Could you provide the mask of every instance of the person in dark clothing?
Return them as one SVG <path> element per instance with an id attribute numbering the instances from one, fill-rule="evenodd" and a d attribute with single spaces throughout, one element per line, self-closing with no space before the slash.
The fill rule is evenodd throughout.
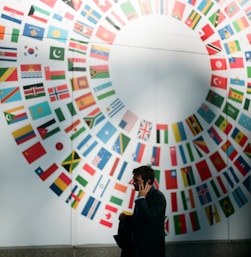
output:
<path id="1" fill-rule="evenodd" d="M 138 196 L 135 202 L 135 206 L 132 217 L 122 213 L 120 215 L 120 222 L 124 222 L 127 220 L 131 220 L 131 240 L 133 247 L 133 254 L 126 256 L 127 257 L 165 257 L 165 234 L 164 225 L 166 206 L 166 200 L 164 194 L 153 186 L 154 178 L 155 178 L 153 169 L 149 166 L 142 166 L 133 170 L 133 184 L 137 192 L 138 190 Z M 122 256 L 124 250 L 122 247 L 121 256 Z"/>

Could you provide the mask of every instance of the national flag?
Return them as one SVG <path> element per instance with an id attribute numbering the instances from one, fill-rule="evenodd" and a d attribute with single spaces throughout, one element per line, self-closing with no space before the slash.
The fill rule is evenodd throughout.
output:
<path id="1" fill-rule="evenodd" d="M 85 72 L 86 70 L 86 65 L 85 67 L 86 59 L 84 58 L 79 58 L 75 57 L 73 58 L 68 58 L 68 71 L 79 72 Z"/>
<path id="2" fill-rule="evenodd" d="M 44 123 L 38 127 L 37 128 L 38 131 L 40 135 L 43 140 L 59 132 L 60 130 L 60 128 L 58 127 L 55 119 L 52 119 Z"/>
<path id="3" fill-rule="evenodd" d="M 192 209 L 195 208 L 195 202 L 192 189 L 191 188 L 187 190 L 181 190 L 180 192 L 184 210 Z"/>
<path id="4" fill-rule="evenodd" d="M 156 127 L 156 141 L 157 143 L 161 143 L 161 134 L 163 134 L 163 141 L 166 145 L 168 142 L 168 125 L 166 124 L 157 124 Z"/>
<path id="5" fill-rule="evenodd" d="M 125 151 L 131 139 L 129 138 L 131 137 L 129 137 L 124 134 L 120 132 L 112 147 L 113 150 L 118 153 L 122 155 Z"/>
<path id="6" fill-rule="evenodd" d="M 71 206 L 73 209 L 77 209 L 78 206 L 83 197 L 84 197 L 85 193 L 82 189 L 79 189 L 77 193 L 78 185 L 75 185 L 71 191 L 71 192 L 67 199 L 66 198 L 66 203 L 67 203 L 71 202 Z"/>
<path id="7" fill-rule="evenodd" d="M 20 65 L 21 71 L 21 78 L 42 78 L 42 65 L 40 64 L 22 64 Z"/>
<path id="8" fill-rule="evenodd" d="M 72 90 L 75 91 L 86 89 L 90 87 L 89 84 L 88 79 L 86 75 L 82 75 L 84 76 L 75 77 L 71 78 L 70 81 Z"/>
<path id="9" fill-rule="evenodd" d="M 94 158 L 92 162 L 92 164 L 99 168 L 100 170 L 104 170 L 103 169 L 111 157 L 113 155 L 110 152 L 103 147 L 101 147 L 101 148 L 97 154 Z"/>
<path id="10" fill-rule="evenodd" d="M 231 123 L 225 118 L 221 115 L 220 114 L 218 118 L 215 122 L 215 125 L 223 132 L 227 135 L 228 135 L 232 128 L 233 127 Z"/>
<path id="11" fill-rule="evenodd" d="M 87 178 L 82 177 L 81 175 L 77 175 L 76 179 L 75 179 L 82 187 L 86 187 L 89 182 L 85 179 Z"/>
<path id="12" fill-rule="evenodd" d="M 238 152 L 233 146 L 231 142 L 228 139 L 221 147 L 221 148 L 229 158 L 231 160 L 232 160 L 237 156 Z"/>
<path id="13" fill-rule="evenodd" d="M 224 9 L 224 10 L 229 17 L 230 17 L 234 16 L 238 11 L 239 13 L 240 8 L 239 7 L 235 1 L 230 1 L 232 2 L 228 4 Z"/>
<path id="14" fill-rule="evenodd" d="M 18 146 L 19 145 L 23 143 L 26 142 L 31 139 L 36 137 L 36 135 L 33 129 L 31 124 L 28 124 L 12 132 L 12 134 Z"/>
<path id="15" fill-rule="evenodd" d="M 235 78 L 230 78 L 230 84 L 238 86 L 244 86 L 245 85 L 245 81 L 237 77 Z"/>
<path id="16" fill-rule="evenodd" d="M 49 66 L 45 66 L 44 68 L 45 74 L 45 79 L 48 80 L 58 80 L 65 79 L 65 70 L 55 70 L 51 71 Z"/>
<path id="17" fill-rule="evenodd" d="M 248 176 L 247 177 L 243 182 L 243 184 L 246 189 L 250 194 L 251 192 L 251 176 L 250 175 Z"/>
<path id="18" fill-rule="evenodd" d="M 84 151 L 82 155 L 85 157 L 89 155 L 88 154 L 98 145 L 98 143 L 95 139 L 94 141 L 93 138 L 89 133 L 79 144 L 77 147 L 78 151 L 79 150 L 83 147 L 84 147 Z"/>
<path id="19" fill-rule="evenodd" d="M 233 196 L 239 208 L 243 207 L 248 201 L 247 197 L 245 195 L 240 186 L 238 186 L 232 193 Z"/>
<path id="20" fill-rule="evenodd" d="M 251 78 L 251 66 L 247 66 L 246 69 L 247 67 L 247 77 L 250 78 Z M 247 92 L 250 93 L 250 84 L 251 82 L 248 82 L 248 88 Z"/>
<path id="21" fill-rule="evenodd" d="M 20 31 L 19 29 L 14 28 L 12 29 L 11 38 L 11 42 L 16 43 L 18 43 Z M 0 27 L 0 33 L 1 31 L 1 25 Z M 1 34 L 0 37 L 1 39 Z"/>
<path id="22" fill-rule="evenodd" d="M 201 205 L 204 205 L 211 202 L 212 201 L 211 196 L 206 183 L 203 184 L 198 186 L 196 186 L 196 190 L 199 200 L 200 201 Z"/>
<path id="23" fill-rule="evenodd" d="M 39 119 L 43 117 L 47 116 L 51 114 L 51 110 L 49 105 L 47 101 L 43 101 L 45 102 L 41 102 L 33 105 L 29 107 L 29 109 L 31 116 L 33 120 Z"/>
<path id="24" fill-rule="evenodd" d="M 246 33 L 247 40 L 250 45 L 251 43 L 251 33 L 247 34 Z"/>
<path id="25" fill-rule="evenodd" d="M 192 10 L 189 15 L 185 22 L 185 24 L 189 27 L 194 30 L 198 24 L 201 18 L 201 17 L 198 12 L 197 12 L 194 10 Z"/>
<path id="26" fill-rule="evenodd" d="M 102 112 L 99 107 L 97 107 L 83 118 L 86 123 L 90 129 L 94 128 L 96 126 L 105 119 L 105 117 L 103 113 Z"/>
<path id="27" fill-rule="evenodd" d="M 181 170 L 181 174 L 183 182 L 185 187 L 189 187 L 190 186 L 195 185 L 195 180 L 192 168 L 191 166 L 186 166 L 188 167 L 182 167 Z"/>
<path id="28" fill-rule="evenodd" d="M 76 40 L 78 39 L 71 38 L 69 41 L 68 50 L 75 53 L 83 54 L 85 55 L 87 51 L 88 42 L 86 41 Z"/>
<path id="29" fill-rule="evenodd" d="M 177 155 L 176 146 L 170 146 L 170 152 L 171 166 L 177 166 Z"/>
<path id="30" fill-rule="evenodd" d="M 8 88 L 0 89 L 0 102 L 1 104 L 13 102 L 19 101 L 21 100 L 21 96 L 19 87 L 11 87 L 13 88 Z"/>
<path id="31" fill-rule="evenodd" d="M 132 132 L 131 131 L 138 119 L 138 116 L 129 110 L 127 110 L 125 114 L 123 116 L 119 124 L 119 127 L 123 129 L 128 133 Z"/>
<path id="32" fill-rule="evenodd" d="M 229 39 L 233 34 L 234 36 L 234 32 L 231 25 L 229 24 L 226 25 L 222 28 L 218 30 L 218 33 L 222 40 Z"/>
<path id="33" fill-rule="evenodd" d="M 113 11 L 112 14 L 116 20 L 117 21 L 112 20 L 110 16 L 109 18 L 108 16 L 105 18 L 108 23 L 112 26 L 119 31 L 120 29 L 119 25 L 117 25 L 118 20 L 120 24 L 125 25 L 124 21 Z"/>
<path id="34" fill-rule="evenodd" d="M 42 2 L 52 8 L 53 8 L 57 0 L 39 0 Z"/>
<path id="35" fill-rule="evenodd" d="M 7 61 L 16 62 L 17 60 L 17 48 L 11 47 L 5 47 L 1 46 L 0 49 L 0 61 Z"/>
<path id="36" fill-rule="evenodd" d="M 58 167 L 56 163 L 52 163 L 48 168 L 44 170 L 43 168 L 39 167 L 36 169 L 35 168 L 35 173 L 39 176 L 42 181 L 44 181 L 54 173 L 58 168 Z"/>
<path id="37" fill-rule="evenodd" d="M 245 9 L 245 12 L 248 19 L 251 20 L 251 7 L 249 7 Z"/>
<path id="38" fill-rule="evenodd" d="M 96 104 L 95 99 L 91 92 L 84 94 L 76 98 L 75 97 L 75 101 L 79 110 L 80 111 L 81 111 Z"/>
<path id="39" fill-rule="evenodd" d="M 66 4 L 75 10 L 78 11 L 82 4 L 82 1 L 80 0 L 64 0 L 62 1 L 66 3 L 64 4 Z"/>
<path id="40" fill-rule="evenodd" d="M 114 116 L 125 107 L 124 103 L 120 100 L 122 99 L 116 98 L 109 106 L 107 109 L 108 113 L 108 115 L 111 119 Z"/>
<path id="41" fill-rule="evenodd" d="M 44 86 L 43 83 L 36 83 L 38 84 L 34 84 L 23 86 L 23 88 L 25 99 L 29 99 L 41 97 L 46 95 L 45 92 Z"/>
<path id="42" fill-rule="evenodd" d="M 212 14 L 209 18 L 209 20 L 214 27 L 216 27 L 222 23 L 225 19 L 226 17 L 222 11 L 220 10 L 222 9 L 218 9 L 217 11 Z"/>
<path id="43" fill-rule="evenodd" d="M 84 18 L 85 19 L 89 21 L 94 24 L 97 24 L 102 16 L 94 9 L 87 4 L 83 7 L 83 8 L 81 12 L 81 14 Z"/>
<path id="44" fill-rule="evenodd" d="M 143 16 L 144 15 L 148 15 L 152 14 L 152 10 L 151 3 L 149 0 L 138 0 L 140 9 Z"/>
<path id="45" fill-rule="evenodd" d="M 41 22 L 46 23 L 47 23 L 50 15 L 50 12 L 35 5 L 31 5 L 30 9 L 28 13 L 28 16 Z"/>
<path id="46" fill-rule="evenodd" d="M 97 38 L 98 38 L 104 41 L 108 44 L 113 44 L 114 39 L 115 41 L 116 34 L 110 30 L 101 25 L 100 25 L 97 30 L 96 34 L 95 34 Z"/>
<path id="47" fill-rule="evenodd" d="M 50 48 L 49 59 L 51 60 L 64 61 L 65 53 L 65 48 L 53 46 L 50 46 Z"/>
<path id="48" fill-rule="evenodd" d="M 170 170 L 165 170 L 165 179 L 166 189 L 168 190 L 172 189 L 176 189 L 178 188 L 177 171 L 174 169 Z"/>
<path id="49" fill-rule="evenodd" d="M 226 103 L 223 109 L 223 113 L 224 113 L 228 116 L 235 120 L 236 120 L 237 117 L 239 113 L 240 109 L 239 109 L 233 105 L 227 102 Z"/>
<path id="50" fill-rule="evenodd" d="M 104 217 L 100 219 L 99 223 L 102 225 L 107 226 L 105 227 L 111 228 L 113 225 L 112 219 L 112 215 L 117 213 L 118 212 L 118 208 L 113 206 L 109 204 L 106 204 L 104 209 L 105 210 L 101 212 L 104 213 Z"/>
<path id="51" fill-rule="evenodd" d="M 209 23 L 207 24 L 201 28 L 200 32 L 199 33 L 201 40 L 204 41 L 208 39 L 210 37 L 215 33 L 213 29 L 210 25 Z"/>
<path id="52" fill-rule="evenodd" d="M 100 129 L 96 135 L 103 143 L 107 143 L 115 133 L 117 130 L 110 121 L 107 121 L 104 126 Z"/>
<path id="53" fill-rule="evenodd" d="M 222 51 L 221 40 L 217 40 L 213 42 L 207 44 L 206 47 L 207 50 L 209 55 L 214 55 L 220 53 Z"/>
<path id="54" fill-rule="evenodd" d="M 203 128 L 200 123 L 195 114 L 191 115 L 190 117 L 186 118 L 186 122 L 191 131 L 194 136 L 198 134 L 203 131 Z"/>
<path id="55" fill-rule="evenodd" d="M 51 103 L 52 102 L 65 99 L 70 97 L 70 95 L 67 84 L 62 84 L 64 85 L 60 85 L 51 87 L 48 88 L 48 92 Z"/>
<path id="56" fill-rule="evenodd" d="M 109 57 L 110 48 L 95 44 L 92 44 L 91 46 L 90 55 L 91 57 L 99 59 L 106 61 L 108 61 Z"/>
<path id="57" fill-rule="evenodd" d="M 214 179 L 210 180 L 210 183 L 213 190 L 217 198 L 219 198 L 221 195 L 219 190 L 214 180 L 212 180 Z"/>
<path id="58" fill-rule="evenodd" d="M 171 192 L 170 195 L 171 209 L 172 212 L 177 212 L 178 210 L 178 205 L 177 196 L 177 192 Z"/>
<path id="59" fill-rule="evenodd" d="M 227 87 L 227 78 L 225 77 L 220 76 L 212 74 L 211 79 L 211 86 L 214 87 L 222 89 L 224 89 L 224 91 Z"/>
<path id="60" fill-rule="evenodd" d="M 125 172 L 126 168 L 128 164 L 128 162 L 124 161 L 122 164 L 122 166 L 119 171 L 117 177 L 118 181 L 119 179 L 120 181 L 123 176 Z"/>
<path id="61" fill-rule="evenodd" d="M 156 146 L 153 146 L 152 150 L 151 163 L 153 166 L 159 166 L 160 162 L 160 154 L 161 148 Z"/>
<path id="62" fill-rule="evenodd" d="M 251 62 L 251 51 L 245 51 L 245 58 L 246 62 Z"/>
<path id="63" fill-rule="evenodd" d="M 209 224 L 209 225 L 213 225 L 220 222 L 220 218 L 218 210 L 216 204 L 211 204 L 209 205 L 204 208 Z"/>
<path id="64" fill-rule="evenodd" d="M 207 154 L 209 153 L 209 149 L 207 145 L 205 140 L 204 140 L 203 136 L 200 136 L 196 138 L 192 141 L 199 155 L 199 156 L 203 156 L 203 154 L 199 151 L 202 150 L 203 152 L 203 153 Z"/>
<path id="65" fill-rule="evenodd" d="M 237 0 L 240 5 L 243 6 L 250 0 Z"/>
<path id="66" fill-rule="evenodd" d="M 28 118 L 27 113 L 26 113 L 24 105 L 20 105 L 22 106 L 17 106 L 15 107 L 4 111 L 4 115 L 7 123 L 9 125 L 14 124 L 14 123 L 22 121 Z"/>
<path id="67" fill-rule="evenodd" d="M 251 131 L 251 118 L 247 115 L 243 113 L 241 113 L 240 117 L 238 121 L 238 122 L 241 126 L 249 131 Z"/>
<path id="68" fill-rule="evenodd" d="M 237 33 L 238 32 L 239 32 L 249 27 L 249 25 L 248 21 L 245 16 L 241 16 L 243 17 L 239 18 L 233 22 L 233 25 Z"/>
<path id="69" fill-rule="evenodd" d="M 227 188 L 225 184 L 220 176 L 217 176 L 216 178 L 219 185 L 224 195 L 227 193 Z"/>
<path id="70" fill-rule="evenodd" d="M 60 14 L 58 13 L 54 13 L 52 17 L 54 19 L 58 21 L 59 22 L 63 22 L 67 24 L 68 22 L 73 21 L 74 17 L 74 15 L 70 14 L 72 13 L 67 12 L 66 11 L 63 15 L 60 10 Z"/>
<path id="71" fill-rule="evenodd" d="M 1 25 L 0 26 L 0 40 L 4 40 L 5 35 L 5 31 L 6 27 Z"/>
<path id="72" fill-rule="evenodd" d="M 168 10 L 168 0 L 160 0 L 156 1 L 156 13 L 160 14 L 161 15 L 166 15 Z"/>
<path id="73" fill-rule="evenodd" d="M 179 149 L 181 157 L 182 160 L 184 164 L 187 163 L 187 159 L 185 154 L 184 149 L 182 145 L 179 145 Z"/>
<path id="74" fill-rule="evenodd" d="M 65 174 L 62 172 L 51 185 L 50 188 L 57 196 L 60 196 L 67 188 L 71 183 L 71 179 Z"/>
<path id="75" fill-rule="evenodd" d="M 230 168 L 229 166 L 228 171 L 224 171 L 223 174 L 228 183 L 231 187 L 232 188 L 234 188 L 235 184 L 238 184 L 240 180 L 239 180 L 238 176 L 235 173 L 234 169 L 231 166 Z"/>
<path id="76" fill-rule="evenodd" d="M 91 79 L 99 79 L 108 78 L 110 77 L 109 70 L 109 66 L 107 65 L 91 65 L 90 67 L 90 71 Z"/>
<path id="77" fill-rule="evenodd" d="M 137 18 L 138 16 L 138 15 L 135 9 L 130 1 L 128 1 L 124 2 L 122 5 L 121 3 L 121 8 L 123 12 L 129 21 L 131 21 Z"/>
<path id="78" fill-rule="evenodd" d="M 145 141 L 149 141 L 152 129 L 152 122 L 147 121 L 145 120 L 141 120 L 137 134 L 137 138 L 138 138 Z"/>
<path id="79" fill-rule="evenodd" d="M 182 122 L 173 123 L 172 126 L 174 136 L 176 140 L 176 142 L 180 142 L 186 140 L 187 138 L 185 132 L 184 125 L 183 127 L 183 122 L 181 121 Z"/>
<path id="80" fill-rule="evenodd" d="M 20 24 L 22 23 L 22 19 L 24 15 L 24 13 L 23 12 L 7 6 L 5 6 L 4 5 L 3 10 L 1 14 L 1 18 L 15 23 Z"/>
<path id="81" fill-rule="evenodd" d="M 243 58 L 241 57 L 230 57 L 232 58 L 228 58 L 230 68 L 232 69 L 237 68 L 243 68 L 244 66 Z"/>
<path id="82" fill-rule="evenodd" d="M 85 23 L 83 23 L 77 20 L 76 22 L 75 20 L 73 31 L 78 34 L 88 39 L 90 39 L 92 35 L 94 28 L 90 26 Z"/>
<path id="83" fill-rule="evenodd" d="M 173 217 L 174 223 L 175 233 L 176 235 L 185 234 L 187 233 L 186 223 L 185 214 L 177 214 L 179 215 L 174 215 Z"/>
<path id="84" fill-rule="evenodd" d="M 212 177 L 212 175 L 208 165 L 206 161 L 207 160 L 200 160 L 202 161 L 198 161 L 195 165 L 199 174 L 201 180 L 204 181 Z"/>
<path id="85" fill-rule="evenodd" d="M 23 32 L 23 36 L 25 36 L 35 39 L 42 41 L 44 37 L 44 33 L 45 29 L 42 27 L 37 26 L 32 24 L 25 23 Z"/>
<path id="86" fill-rule="evenodd" d="M 34 162 L 41 157 L 47 153 L 43 146 L 40 142 L 36 142 L 36 143 L 24 150 L 22 153 L 25 158 L 29 164 L 33 163 Z"/>
<path id="87" fill-rule="evenodd" d="M 224 44 L 225 50 L 227 54 L 231 54 L 241 51 L 240 45 L 238 40 L 232 40 L 234 41 L 229 41 L 229 42 Z"/>
<path id="88" fill-rule="evenodd" d="M 208 132 L 209 136 L 213 139 L 217 146 L 218 145 L 222 142 L 222 139 L 218 133 L 215 129 L 216 128 L 212 127 L 208 129 Z"/>
<path id="89" fill-rule="evenodd" d="M 102 84 L 95 87 L 94 88 L 94 92 L 98 94 L 97 97 L 98 100 L 104 100 L 102 99 L 107 98 L 113 95 L 115 95 L 115 90 L 113 89 L 110 90 L 110 87 L 112 87 L 112 85 L 111 81 L 107 81 L 109 82 L 106 82 Z M 100 92 L 101 90 L 101 94 Z"/>
<path id="90" fill-rule="evenodd" d="M 180 2 L 181 1 L 176 0 L 173 7 L 172 11 L 171 16 L 179 20 L 182 20 L 185 8 L 185 4 Z"/>
<path id="91" fill-rule="evenodd" d="M 199 108 L 197 111 L 204 120 L 209 124 L 212 122 L 216 115 L 215 114 L 212 110 L 212 109 L 209 108 L 208 105 L 207 106 L 204 102 Z"/>
<path id="92" fill-rule="evenodd" d="M 238 103 L 242 103 L 243 97 L 243 92 L 242 92 L 231 87 L 230 88 L 228 94 L 228 98 Z"/>
<path id="93" fill-rule="evenodd" d="M 110 198 L 110 202 L 119 206 L 121 206 L 123 203 L 123 199 L 120 198 L 116 196 L 112 195 Z"/>
<path id="94" fill-rule="evenodd" d="M 197 231 L 200 230 L 200 225 L 198 216 L 197 211 L 192 211 L 194 212 L 190 212 L 189 215 L 191 223 L 192 229 L 193 231 Z"/>
<path id="95" fill-rule="evenodd" d="M 101 204 L 101 201 L 97 199 L 92 196 L 90 196 L 86 203 L 82 212 L 81 213 L 81 214 L 90 219 L 93 220 Z"/>
<path id="96" fill-rule="evenodd" d="M 225 70 L 227 69 L 226 60 L 225 58 L 212 58 L 211 60 L 210 58 L 211 67 L 213 71 L 216 70 Z"/>
<path id="97" fill-rule="evenodd" d="M 219 172 L 227 166 L 224 160 L 218 151 L 215 152 L 209 156 L 210 159 L 215 168 L 216 168 L 217 172 Z"/>
<path id="98" fill-rule="evenodd" d="M 92 194 L 96 195 L 101 198 L 102 198 L 105 193 L 105 192 L 107 189 L 111 181 L 111 178 L 104 177 L 104 175 L 100 175 L 98 179 L 96 184 L 93 189 Z"/>
<path id="99" fill-rule="evenodd" d="M 111 0 L 101 0 L 103 1 L 97 0 L 93 0 L 93 1 L 103 12 L 107 12 L 112 6 L 111 2 L 109 1 Z"/>
<path id="100" fill-rule="evenodd" d="M 17 69 L 16 67 L 0 67 L 0 82 L 1 82 L 17 81 L 18 80 L 18 76 Z"/>
<path id="101" fill-rule="evenodd" d="M 240 155 L 234 162 L 235 167 L 236 167 L 243 176 L 245 176 L 249 173 L 247 172 L 250 172 L 251 168 L 250 164 Z"/>
<path id="102" fill-rule="evenodd" d="M 246 147 L 245 147 L 243 151 L 245 155 L 251 159 L 251 143 L 248 143 Z"/>
<path id="103" fill-rule="evenodd" d="M 143 157 L 143 156 L 145 149 L 146 145 L 142 143 L 138 142 L 137 147 L 136 145 L 136 149 L 133 155 L 133 160 L 140 163 Z"/>
<path id="104" fill-rule="evenodd" d="M 224 213 L 226 217 L 228 217 L 232 215 L 232 213 L 233 215 L 235 211 L 231 201 L 229 197 L 230 196 L 227 196 L 223 198 L 219 201 L 220 207 L 221 205 L 222 210 Z"/>
<path id="105" fill-rule="evenodd" d="M 69 173 L 72 173 L 74 169 L 78 166 L 81 161 L 82 160 L 78 154 L 74 149 L 63 161 L 61 164 L 63 168 L 64 167 Z"/>
<path id="106" fill-rule="evenodd" d="M 207 97 L 206 95 L 206 100 L 210 103 L 220 108 L 224 100 L 224 97 L 214 91 L 210 89 L 208 92 Z"/>
<path id="107" fill-rule="evenodd" d="M 207 15 L 209 11 L 210 11 L 214 4 L 212 0 L 202 0 L 200 4 L 199 4 L 197 8 L 198 8 L 198 9 L 202 14 Z"/>

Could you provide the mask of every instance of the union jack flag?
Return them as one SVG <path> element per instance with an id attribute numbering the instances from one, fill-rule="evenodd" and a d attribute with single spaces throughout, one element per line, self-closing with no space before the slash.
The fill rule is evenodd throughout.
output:
<path id="1" fill-rule="evenodd" d="M 140 123 L 139 129 L 137 135 L 138 138 L 144 140 L 144 141 L 148 141 L 149 140 L 152 128 L 152 122 L 146 121 L 147 120 L 142 120 Z"/>

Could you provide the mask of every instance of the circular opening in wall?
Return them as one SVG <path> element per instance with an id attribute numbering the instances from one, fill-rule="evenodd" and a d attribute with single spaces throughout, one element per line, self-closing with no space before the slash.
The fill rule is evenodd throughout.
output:
<path id="1" fill-rule="evenodd" d="M 132 111 L 137 115 L 147 120 L 160 123 L 172 123 L 185 118 L 189 116 L 197 110 L 204 100 L 209 89 L 210 81 L 210 64 L 208 55 L 202 41 L 196 33 L 180 21 L 174 18 L 165 16 L 152 16 L 143 17 L 135 20 L 130 23 L 118 33 L 110 52 L 110 75 L 114 86 L 118 95 L 126 106 L 126 108 Z"/>

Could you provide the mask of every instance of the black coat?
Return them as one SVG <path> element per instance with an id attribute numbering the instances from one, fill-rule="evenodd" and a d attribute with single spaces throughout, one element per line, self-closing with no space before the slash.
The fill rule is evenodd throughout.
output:
<path id="1" fill-rule="evenodd" d="M 165 257 L 165 227 L 164 223 L 165 219 L 166 201 L 164 194 L 158 190 L 152 187 L 145 198 L 140 198 L 135 201 L 135 205 L 134 212 L 132 218 L 132 240 L 135 250 L 135 257 Z"/>

